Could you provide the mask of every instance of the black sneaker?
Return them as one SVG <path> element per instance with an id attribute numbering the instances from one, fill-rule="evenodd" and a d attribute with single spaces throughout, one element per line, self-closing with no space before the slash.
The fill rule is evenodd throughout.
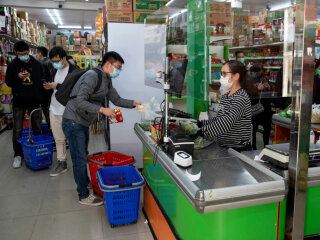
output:
<path id="1" fill-rule="evenodd" d="M 84 199 L 79 200 L 79 203 L 84 205 L 91 206 L 98 206 L 103 205 L 103 200 L 99 197 L 97 197 L 91 194 L 89 194 L 87 198 L 82 198 Z"/>
<path id="2" fill-rule="evenodd" d="M 52 177 L 55 177 L 63 173 L 67 172 L 67 164 L 66 162 L 58 161 L 58 163 L 54 170 L 50 173 L 51 178 Z"/>

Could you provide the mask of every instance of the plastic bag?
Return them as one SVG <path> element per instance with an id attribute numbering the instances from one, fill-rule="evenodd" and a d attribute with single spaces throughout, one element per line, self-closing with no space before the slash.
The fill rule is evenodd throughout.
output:
<path id="1" fill-rule="evenodd" d="M 180 126 L 186 133 L 186 135 L 196 135 L 199 130 L 198 126 L 195 123 L 186 121 L 180 121 Z"/>
<path id="2" fill-rule="evenodd" d="M 314 104 L 313 106 L 312 104 L 312 110 L 311 123 L 320 123 L 320 105 L 318 105 Z"/>
<path id="3" fill-rule="evenodd" d="M 155 118 L 161 116 L 156 113 L 160 111 L 160 105 L 155 98 L 156 97 L 152 97 L 150 101 L 150 102 L 145 103 L 143 104 L 142 121 L 153 121 Z"/>

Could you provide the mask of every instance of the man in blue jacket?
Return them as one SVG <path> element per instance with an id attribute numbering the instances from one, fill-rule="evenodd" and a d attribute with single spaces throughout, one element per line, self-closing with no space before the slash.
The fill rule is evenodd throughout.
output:
<path id="1" fill-rule="evenodd" d="M 89 193 L 88 186 L 89 180 L 87 174 L 87 150 L 89 139 L 89 127 L 94 121 L 99 112 L 110 118 L 116 117 L 114 110 L 102 106 L 106 97 L 111 100 L 112 103 L 118 106 L 128 108 L 133 108 L 142 103 L 140 102 L 121 98 L 112 84 L 112 79 L 118 77 L 121 71 L 124 61 L 118 53 L 114 52 L 109 52 L 103 56 L 102 65 L 98 67 L 102 75 L 102 80 L 100 84 L 99 77 L 95 71 L 91 70 L 82 75 L 73 88 L 63 116 L 62 127 L 66 137 L 68 139 L 73 166 L 74 179 L 77 185 L 77 189 L 80 203 L 85 205 L 96 206 L 104 204 L 102 200 Z M 101 85 L 96 89 L 99 84 Z"/>
<path id="2" fill-rule="evenodd" d="M 13 136 L 12 140 L 13 142 L 14 156 L 13 167 L 17 168 L 21 167 L 22 161 L 21 145 L 18 141 L 21 136 L 23 125 L 24 116 L 27 110 L 30 115 L 33 110 L 40 107 L 42 88 L 43 72 L 41 64 L 29 54 L 30 49 L 27 43 L 23 41 L 19 41 L 14 44 L 14 50 L 17 56 L 12 62 L 8 64 L 6 75 L 6 84 L 12 88 L 13 100 Z M 34 135 L 38 135 L 41 134 L 41 125 L 40 112 L 37 111 L 32 114 L 32 127 Z"/>

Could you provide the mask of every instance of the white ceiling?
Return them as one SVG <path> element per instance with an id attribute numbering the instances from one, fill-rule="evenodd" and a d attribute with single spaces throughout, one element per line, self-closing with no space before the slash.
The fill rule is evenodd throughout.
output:
<path id="1" fill-rule="evenodd" d="M 87 11 L 81 10 L 71 10 L 57 9 L 57 11 L 64 26 L 65 25 L 73 25 L 90 26 L 94 29 L 95 29 L 95 19 L 97 15 L 97 10 L 85 10 Z M 26 11 L 29 13 L 29 18 L 32 19 L 37 19 L 38 21 L 47 25 L 49 29 L 57 29 L 52 20 L 48 15 L 46 9 L 34 8 L 17 8 L 17 10 Z M 57 17 L 53 14 L 52 14 L 55 19 Z"/>

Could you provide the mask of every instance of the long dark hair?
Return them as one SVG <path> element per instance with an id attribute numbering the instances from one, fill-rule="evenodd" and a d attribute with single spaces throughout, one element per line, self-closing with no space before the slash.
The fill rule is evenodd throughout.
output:
<path id="1" fill-rule="evenodd" d="M 234 74 L 239 74 L 239 81 L 241 88 L 243 88 L 245 91 L 247 87 L 247 73 L 246 66 L 242 63 L 238 61 L 234 60 L 230 60 L 232 61 L 228 61 L 223 65 L 228 65 L 230 69 L 230 71 Z"/>

